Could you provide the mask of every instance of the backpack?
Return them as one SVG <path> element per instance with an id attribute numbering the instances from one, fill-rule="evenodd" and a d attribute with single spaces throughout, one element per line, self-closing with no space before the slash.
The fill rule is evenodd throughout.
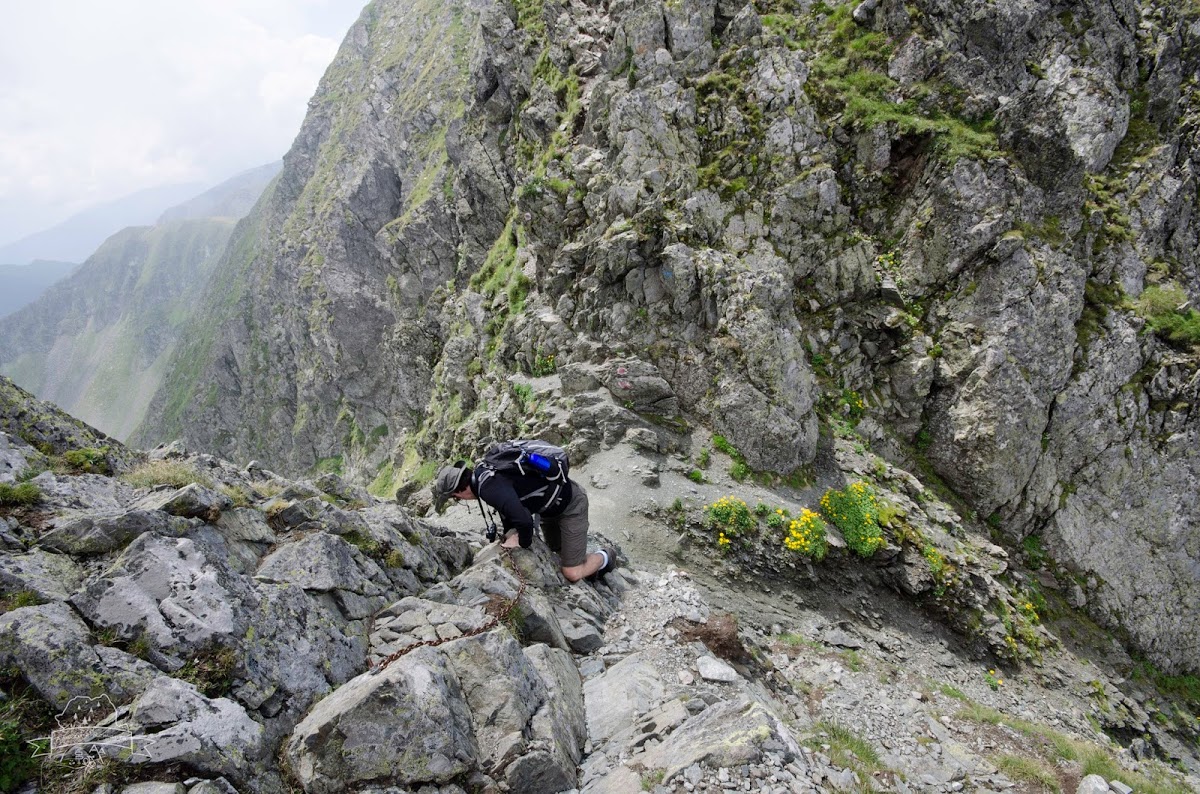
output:
<path id="1" fill-rule="evenodd" d="M 479 463 L 499 473 L 526 476 L 538 476 L 552 482 L 565 483 L 569 475 L 569 457 L 565 450 L 557 446 L 538 440 L 512 440 L 498 443 L 487 450 Z"/>
<path id="2" fill-rule="evenodd" d="M 494 474 L 503 474 L 508 476 L 537 477 L 546 481 L 546 487 L 526 495 L 522 500 L 545 495 L 541 509 L 546 509 L 555 502 L 569 478 L 569 460 L 567 452 L 560 447 L 538 440 L 512 440 L 498 443 L 487 450 L 479 463 L 478 483 L 481 484 Z"/>

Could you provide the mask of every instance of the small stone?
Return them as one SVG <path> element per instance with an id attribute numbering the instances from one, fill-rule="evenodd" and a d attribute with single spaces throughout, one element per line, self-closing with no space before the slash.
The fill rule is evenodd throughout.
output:
<path id="1" fill-rule="evenodd" d="M 726 663 L 711 656 L 703 656 L 697 660 L 696 665 L 700 676 L 706 680 L 729 683 L 739 680 L 739 674 Z"/>

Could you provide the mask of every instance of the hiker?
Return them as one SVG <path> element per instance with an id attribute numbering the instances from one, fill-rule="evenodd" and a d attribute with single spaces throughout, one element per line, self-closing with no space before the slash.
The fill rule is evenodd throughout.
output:
<path id="1" fill-rule="evenodd" d="M 562 574 L 570 582 L 603 577 L 618 566 L 615 549 L 607 548 L 588 554 L 587 549 L 588 519 L 588 500 L 586 492 L 578 483 L 568 478 L 566 454 L 561 449 L 539 441 L 513 441 L 495 445 L 473 469 L 461 461 L 440 470 L 432 486 L 435 508 L 440 510 L 450 497 L 460 500 L 474 499 L 491 506 L 499 513 L 505 534 L 501 546 L 529 548 L 532 543 L 535 524 L 534 513 L 539 516 L 543 536 L 550 549 L 559 555 Z"/>

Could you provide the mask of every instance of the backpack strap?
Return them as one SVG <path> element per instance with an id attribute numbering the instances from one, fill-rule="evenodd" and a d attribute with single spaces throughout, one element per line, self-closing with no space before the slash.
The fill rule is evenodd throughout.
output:
<path id="1" fill-rule="evenodd" d="M 536 476 L 544 480 L 545 485 L 524 495 L 517 494 L 522 504 L 531 499 L 546 495 L 540 506 L 529 511 L 539 514 L 553 505 L 559 497 L 567 481 L 565 477 L 557 480 L 549 480 L 544 478 L 540 472 L 525 472 L 518 463 L 517 473 L 527 477 Z M 504 474 L 488 464 L 481 462 L 475 468 L 475 487 L 478 500 L 478 488 L 495 476 Z"/>

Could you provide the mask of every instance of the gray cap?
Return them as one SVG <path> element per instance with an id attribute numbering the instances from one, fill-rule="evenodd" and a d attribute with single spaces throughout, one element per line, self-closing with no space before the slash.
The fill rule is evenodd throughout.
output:
<path id="1" fill-rule="evenodd" d="M 435 509 L 440 511 L 448 498 L 453 494 L 460 491 L 470 483 L 463 483 L 465 474 L 470 470 L 466 468 L 464 461 L 458 461 L 454 465 L 443 467 L 438 473 L 431 488 Z"/>

